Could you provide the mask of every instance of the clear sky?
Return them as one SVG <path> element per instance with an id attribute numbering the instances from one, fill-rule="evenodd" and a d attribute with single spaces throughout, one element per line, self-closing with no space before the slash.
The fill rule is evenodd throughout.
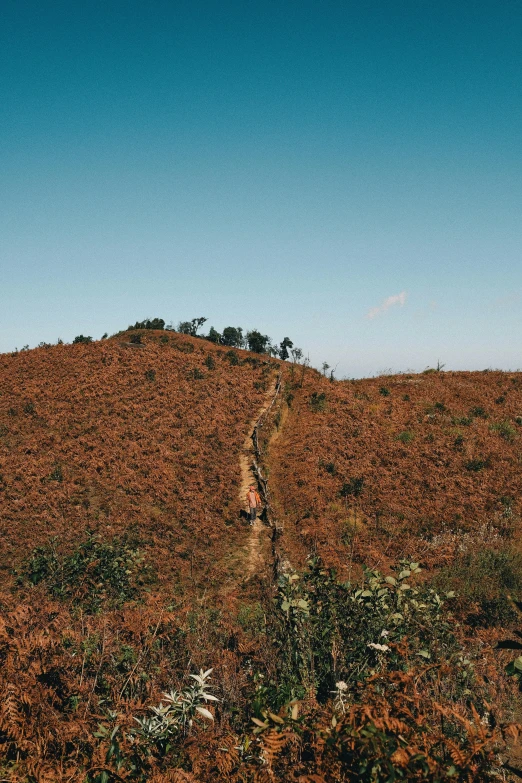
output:
<path id="1" fill-rule="evenodd" d="M 387 370 L 420 370 L 441 360 L 447 369 L 522 368 L 522 6 L 518 0 L 392 0 L 345 2 L 278 0 L 199 2 L 195 0 L 91 0 L 87 2 L 3 0 L 0 10 L 0 352 L 84 333 L 97 338 L 149 316 L 175 322 L 205 315 L 218 330 L 228 325 L 256 328 L 279 341 L 288 334 L 316 366 L 326 360 L 348 378 Z"/>

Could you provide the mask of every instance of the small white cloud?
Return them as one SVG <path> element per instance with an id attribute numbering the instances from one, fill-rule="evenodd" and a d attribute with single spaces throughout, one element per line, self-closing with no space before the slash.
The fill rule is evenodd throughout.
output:
<path id="1" fill-rule="evenodd" d="M 369 310 L 365 317 L 369 319 L 372 319 L 386 312 L 391 307 L 398 305 L 402 307 L 405 303 L 407 298 L 407 291 L 402 291 L 401 293 L 387 297 L 379 306 L 374 307 Z"/>

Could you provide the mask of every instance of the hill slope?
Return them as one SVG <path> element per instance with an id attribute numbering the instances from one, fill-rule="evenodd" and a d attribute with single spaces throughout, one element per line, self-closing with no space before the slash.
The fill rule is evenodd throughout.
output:
<path id="1" fill-rule="evenodd" d="M 286 545 L 296 563 L 303 563 L 312 545 L 330 565 L 346 566 L 355 530 L 363 556 L 376 564 L 408 553 L 435 566 L 454 554 L 456 543 L 468 534 L 493 529 L 500 532 L 519 517 L 522 449 L 522 373 L 485 372 L 481 373 L 443 373 L 387 377 L 332 384 L 315 373 L 307 375 L 303 388 L 292 390 L 291 406 L 284 430 L 272 447 L 273 483 L 279 502 L 278 514 L 284 524 Z"/>
<path id="2" fill-rule="evenodd" d="M 510 654 L 493 652 L 492 644 L 513 616 L 506 593 L 522 596 L 520 529 L 522 375 L 514 373 L 439 373 L 331 383 L 315 371 L 177 334 L 150 331 L 136 344 L 125 334 L 91 345 L 56 346 L 0 357 L 0 607 L 0 751 L 2 779 L 17 782 L 111 783 L 122 780 L 159 783 L 303 781 L 385 781 L 391 777 L 421 781 L 494 780 L 503 739 L 497 725 L 508 713 L 515 689 L 500 673 Z M 264 521 L 249 529 L 240 515 L 244 485 L 256 474 L 266 505 Z M 177 711 L 168 722 L 150 710 L 177 687 Z M 219 701 L 206 700 L 189 674 L 212 667 L 213 685 L 205 686 Z M 248 449 L 252 426 L 272 399 L 257 433 L 256 467 Z M 459 603 L 444 594 L 452 579 L 467 593 Z M 403 557 L 422 563 L 423 573 L 399 563 Z M 281 393 L 274 397 L 274 381 L 282 372 Z"/>
<path id="3" fill-rule="evenodd" d="M 171 585 L 191 572 L 198 581 L 216 579 L 225 554 L 230 550 L 238 533 L 238 460 L 249 423 L 271 386 L 274 364 L 244 352 L 236 365 L 238 355 L 186 336 L 150 333 L 142 345 L 129 343 L 128 336 L 88 345 L 56 346 L 0 357 L 0 483 L 2 503 L 2 536 L 0 546 L 0 573 L 6 585 L 10 580 L 10 569 L 27 556 L 27 546 L 37 546 L 58 535 L 62 546 L 70 546 L 88 530 L 109 537 L 134 527 L 163 579 Z"/>

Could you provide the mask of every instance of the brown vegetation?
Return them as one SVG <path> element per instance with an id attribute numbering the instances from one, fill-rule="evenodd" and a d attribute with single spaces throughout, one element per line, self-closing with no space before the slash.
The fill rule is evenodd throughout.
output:
<path id="1" fill-rule="evenodd" d="M 233 352 L 181 334 L 150 331 L 135 343 L 125 334 L 100 343 L 45 347 L 0 358 L 0 493 L 3 532 L 0 541 L 0 778 L 14 782 L 112 783 L 120 780 L 159 783 L 384 781 L 393 773 L 398 779 L 436 781 L 493 779 L 505 738 L 518 732 L 502 726 L 514 688 L 500 673 L 508 652 L 498 661 L 490 643 L 500 635 L 487 600 L 505 601 L 507 587 L 490 581 L 481 594 L 464 583 L 461 570 L 502 568 L 522 583 L 522 569 L 517 561 L 521 450 L 522 376 L 503 373 L 438 373 L 333 383 L 316 373 L 239 350 Z M 262 471 L 269 476 L 272 544 L 262 551 L 274 559 L 244 584 L 249 529 L 240 517 L 241 455 L 252 423 L 265 402 L 280 368 L 284 368 L 282 392 L 259 433 Z M 188 675 L 212 667 L 213 721 L 193 711 L 168 742 L 137 729 L 170 690 L 188 688 Z M 448 616 L 428 589 L 436 578 L 469 592 Z M 403 556 L 421 562 L 424 569 L 405 604 L 401 588 L 411 570 L 398 573 Z M 490 566 L 467 559 L 485 548 L 502 558 Z M 411 605 L 411 617 L 389 624 L 392 610 Z M 384 572 L 365 572 L 367 591 L 356 593 L 364 565 Z M 353 584 L 337 582 L 329 566 Z M 316 557 L 304 571 L 310 552 Z"/>

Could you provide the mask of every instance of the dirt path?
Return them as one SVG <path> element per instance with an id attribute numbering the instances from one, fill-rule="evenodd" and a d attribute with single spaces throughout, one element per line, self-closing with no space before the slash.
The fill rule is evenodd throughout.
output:
<path id="1" fill-rule="evenodd" d="M 246 509 L 246 496 L 248 489 L 251 484 L 257 485 L 257 480 L 253 471 L 253 462 L 255 457 L 252 436 L 255 427 L 272 403 L 277 386 L 277 380 L 274 380 L 265 398 L 264 404 L 258 411 L 257 415 L 249 424 L 248 433 L 244 441 L 240 455 L 240 470 L 241 480 L 239 492 L 239 500 L 241 507 Z M 268 547 L 268 539 L 263 522 L 258 517 L 249 531 L 248 540 L 246 546 L 245 580 L 264 570 L 266 558 L 264 550 Z"/>

